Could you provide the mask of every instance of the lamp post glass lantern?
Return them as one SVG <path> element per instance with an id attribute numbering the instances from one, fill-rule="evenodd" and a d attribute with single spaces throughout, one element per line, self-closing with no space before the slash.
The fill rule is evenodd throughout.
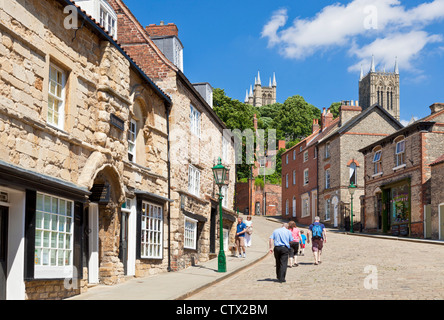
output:
<path id="1" fill-rule="evenodd" d="M 221 158 L 219 158 L 216 166 L 212 168 L 216 184 L 218 185 L 219 189 L 219 210 L 220 218 L 219 216 L 220 224 L 220 245 L 218 257 L 218 272 L 226 272 L 226 258 L 224 250 L 223 227 L 222 199 L 223 199 L 222 191 L 222 187 L 228 185 L 229 181 L 229 169 L 223 166 Z"/>
<path id="2" fill-rule="evenodd" d="M 350 219 L 350 232 L 353 233 L 354 233 L 353 226 L 353 197 L 357 187 L 356 186 L 353 181 L 348 188 L 351 198 L 351 202 Z"/>

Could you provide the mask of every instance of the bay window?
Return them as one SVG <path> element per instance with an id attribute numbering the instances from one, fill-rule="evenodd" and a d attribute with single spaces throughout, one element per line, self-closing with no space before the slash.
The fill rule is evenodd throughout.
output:
<path id="1" fill-rule="evenodd" d="M 74 211 L 73 202 L 68 200 L 41 193 L 37 193 L 36 208 L 35 233 L 35 251 L 34 255 L 35 275 L 36 278 L 49 278 L 60 277 L 60 278 L 72 276 L 73 258 L 73 240 L 74 218 L 73 220 Z"/>

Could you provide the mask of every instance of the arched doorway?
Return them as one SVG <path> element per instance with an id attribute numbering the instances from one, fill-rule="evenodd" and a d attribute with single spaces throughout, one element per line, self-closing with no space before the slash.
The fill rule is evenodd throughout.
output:
<path id="1" fill-rule="evenodd" d="M 120 236 L 128 233 L 120 229 L 127 226 L 125 214 L 121 212 L 121 206 L 125 200 L 124 193 L 117 170 L 112 165 L 106 165 L 99 169 L 93 180 L 93 184 L 90 190 L 91 191 L 90 202 L 88 213 L 88 268 L 89 282 L 94 284 L 98 282 L 109 285 L 119 283 L 125 274 L 125 264 L 127 259 L 122 256 L 122 248 L 127 248 L 126 244 L 121 242 L 126 240 Z"/>

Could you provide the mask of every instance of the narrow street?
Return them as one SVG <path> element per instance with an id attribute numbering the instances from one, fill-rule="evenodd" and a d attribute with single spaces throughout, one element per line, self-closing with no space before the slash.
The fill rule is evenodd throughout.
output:
<path id="1" fill-rule="evenodd" d="M 276 282 L 274 257 L 270 255 L 260 262 L 225 280 L 190 297 L 189 300 L 337 300 L 365 300 L 444 299 L 444 245 L 403 241 L 351 235 L 330 231 L 322 254 L 322 264 L 315 266 L 310 245 L 306 247 L 305 256 L 298 256 L 299 266 L 287 269 L 286 283 L 281 284 Z M 278 223 L 255 217 L 256 221 L 254 238 L 263 242 L 271 233 L 273 229 L 279 227 Z"/>

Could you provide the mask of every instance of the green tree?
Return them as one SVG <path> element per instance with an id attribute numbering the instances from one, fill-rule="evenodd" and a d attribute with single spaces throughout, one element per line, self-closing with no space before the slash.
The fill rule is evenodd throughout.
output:
<path id="1" fill-rule="evenodd" d="M 296 95 L 288 98 L 280 108 L 275 119 L 274 118 L 273 125 L 277 131 L 277 137 L 280 139 L 290 141 L 298 141 L 311 134 L 312 130 L 313 119 L 319 119 L 321 116 L 321 112 L 319 109 L 305 101 L 303 97 L 299 95 Z"/>

